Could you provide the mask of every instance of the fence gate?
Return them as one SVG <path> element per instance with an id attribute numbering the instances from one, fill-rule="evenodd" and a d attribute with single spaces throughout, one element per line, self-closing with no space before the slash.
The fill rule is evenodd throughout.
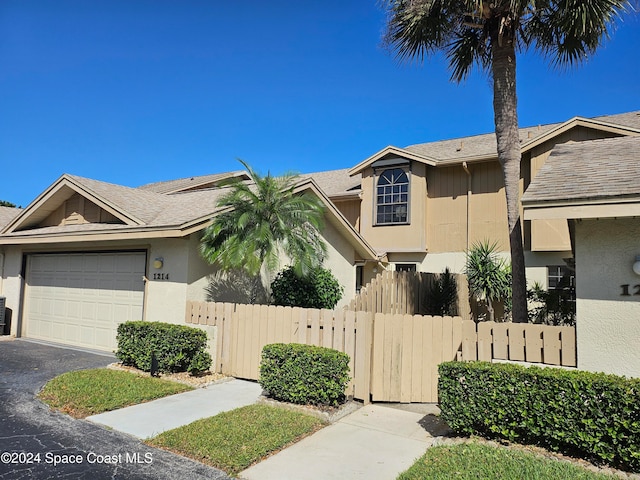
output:
<path id="1" fill-rule="evenodd" d="M 455 360 L 462 343 L 462 325 L 463 321 L 461 317 L 439 317 L 397 314 L 393 315 L 375 314 L 372 358 L 371 393 L 373 401 L 404 402 L 438 402 L 437 377 L 438 364 L 447 361 Z"/>

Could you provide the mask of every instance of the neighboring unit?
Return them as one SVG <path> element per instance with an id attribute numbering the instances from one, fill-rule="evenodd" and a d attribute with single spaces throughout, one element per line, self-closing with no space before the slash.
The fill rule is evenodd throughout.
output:
<path id="1" fill-rule="evenodd" d="M 554 221 L 568 226 L 573 235 L 575 245 L 576 291 L 578 368 L 634 377 L 640 376 L 640 137 L 599 140 L 560 146 L 555 149 L 523 197 L 524 218 L 531 221 Z"/>

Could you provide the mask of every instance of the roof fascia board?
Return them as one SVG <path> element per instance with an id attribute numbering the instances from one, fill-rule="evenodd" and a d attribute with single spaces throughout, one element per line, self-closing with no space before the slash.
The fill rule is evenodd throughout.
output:
<path id="1" fill-rule="evenodd" d="M 563 205 L 527 206 L 524 207 L 524 220 L 531 220 L 568 219 L 594 218 L 635 217 L 640 216 L 640 198 L 634 202 L 604 203 L 593 204 L 567 203 Z"/>
<path id="2" fill-rule="evenodd" d="M 462 157 L 454 159 L 445 160 L 437 162 L 436 167 L 442 167 L 460 165 L 464 163 L 476 163 L 492 161 L 498 161 L 498 157 L 497 154 L 492 154 L 488 155 L 481 155 L 465 157 Z"/>
<path id="3" fill-rule="evenodd" d="M 426 164 L 434 167 L 438 163 L 435 159 L 408 151 L 404 149 L 392 146 L 387 146 L 358 164 L 349 170 L 349 175 L 353 176 L 361 172 L 371 164 L 387 155 L 392 154 L 411 160 Z"/>
<path id="4" fill-rule="evenodd" d="M 359 190 L 352 193 L 346 194 L 341 194 L 328 196 L 329 199 L 333 202 L 347 201 L 351 201 L 360 199 L 361 191 L 362 190 Z"/>
<path id="5" fill-rule="evenodd" d="M 525 197 L 521 201 L 524 208 L 537 208 L 560 207 L 571 205 L 596 205 L 619 204 L 629 204 L 640 203 L 640 196 L 637 194 L 631 194 L 627 195 L 616 195 L 585 198 L 572 198 L 564 199 L 560 198 L 552 199 L 542 199 L 530 200 Z"/>
<path id="6" fill-rule="evenodd" d="M 176 229 L 167 229 L 155 230 L 143 229 L 145 230 L 108 232 L 103 231 L 89 232 L 77 232 L 73 233 L 63 232 L 56 234 L 17 235 L 8 237 L 0 237 L 0 245 L 44 244 L 61 243 L 79 243 L 101 241 L 132 240 L 159 238 L 178 238 L 188 236 L 182 230 Z"/>

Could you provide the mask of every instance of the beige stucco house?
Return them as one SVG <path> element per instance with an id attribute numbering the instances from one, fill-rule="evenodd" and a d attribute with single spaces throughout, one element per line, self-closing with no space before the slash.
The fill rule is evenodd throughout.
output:
<path id="1" fill-rule="evenodd" d="M 216 213 L 216 202 L 225 189 L 224 183 L 233 178 L 246 178 L 244 171 L 190 178 L 132 188 L 64 174 L 24 210 L 2 208 L 1 213 L 0 252 L 2 256 L 1 295 L 6 297 L 6 306 L 12 317 L 11 334 L 83 347 L 110 351 L 115 348 L 115 334 L 118 323 L 128 320 L 143 320 L 183 323 L 187 300 L 205 301 L 208 283 L 216 271 L 202 260 L 199 254 L 199 242 L 202 231 Z M 329 246 L 325 264 L 345 288 L 344 303 L 355 294 L 355 263 L 379 262 L 380 258 L 348 222 L 311 178 L 300 180 L 295 190 L 316 194 L 325 204 L 325 225 L 322 235 Z"/>
<path id="2" fill-rule="evenodd" d="M 523 197 L 524 218 L 531 221 L 544 221 L 551 220 L 568 225 L 574 239 L 576 278 L 576 323 L 578 368 L 640 378 L 640 137 L 629 137 L 567 144 L 555 148 Z"/>
<path id="3" fill-rule="evenodd" d="M 12 316 L 11 334 L 109 350 L 113 348 L 117 323 L 136 318 L 182 323 L 186 300 L 205 300 L 205 289 L 215 271 L 201 260 L 197 249 L 201 232 L 216 213 L 216 202 L 230 178 L 247 178 L 245 172 L 230 172 L 129 188 L 64 174 L 24 210 L 0 209 L 0 295 L 5 297 Z M 324 236 L 331 249 L 326 263 L 345 288 L 344 303 L 382 269 L 411 270 L 440 273 L 446 266 L 455 272 L 463 272 L 466 250 L 476 241 L 496 241 L 508 256 L 508 238 L 504 190 L 494 133 L 403 147 L 388 146 L 349 168 L 302 175 L 298 190 L 310 190 L 324 201 L 327 208 Z M 528 188 L 551 153 L 563 143 L 640 136 L 640 111 L 594 118 L 575 117 L 561 123 L 521 128 L 522 166 L 522 193 Z M 564 218 L 526 218 L 523 226 L 528 281 L 552 287 L 568 270 L 567 263 L 572 257 L 571 238 Z"/>

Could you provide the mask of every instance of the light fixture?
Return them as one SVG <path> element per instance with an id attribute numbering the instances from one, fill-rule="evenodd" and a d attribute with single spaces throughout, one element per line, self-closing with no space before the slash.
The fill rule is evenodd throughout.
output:
<path id="1" fill-rule="evenodd" d="M 153 263 L 153 267 L 156 269 L 160 269 L 163 267 L 164 259 L 161 257 L 156 257 Z"/>
<path id="2" fill-rule="evenodd" d="M 635 259 L 635 261 L 632 267 L 635 274 L 640 275 L 640 255 L 637 255 Z"/>

